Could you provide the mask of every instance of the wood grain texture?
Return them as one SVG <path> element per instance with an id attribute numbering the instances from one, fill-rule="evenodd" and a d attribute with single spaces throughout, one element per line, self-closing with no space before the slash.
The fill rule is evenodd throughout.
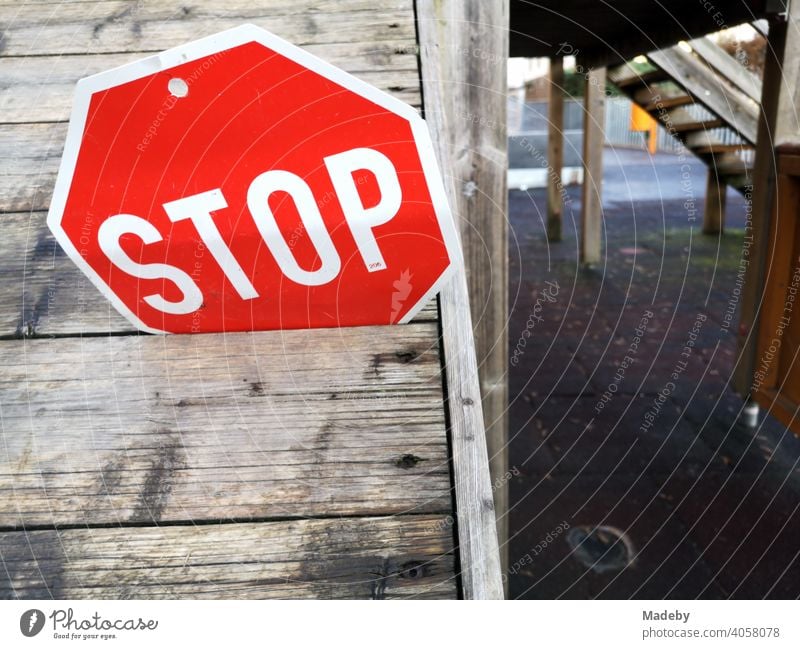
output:
<path id="1" fill-rule="evenodd" d="M 347 2 L 278 1 L 265 8 L 257 3 L 219 1 L 180 5 L 156 2 L 75 2 L 56 7 L 46 4 L 34 4 L 21 11 L 16 5 L 0 7 L 0 23 L 5 27 L 0 52 L 0 151 L 0 212 L 46 210 L 50 200 L 66 133 L 66 123 L 69 115 L 75 83 L 81 77 L 133 61 L 143 56 L 251 21 L 304 48 L 413 106 L 420 106 L 416 43 L 411 0 L 396 0 L 380 4 L 351 0 Z"/>
<path id="2" fill-rule="evenodd" d="M 485 295 L 490 276 L 497 271 L 502 280 L 500 293 L 505 296 L 505 249 L 499 241 L 500 232 L 505 233 L 505 213 L 500 211 L 506 200 L 504 150 L 492 148 L 492 135 L 464 124 L 464 115 L 481 113 L 486 93 L 480 92 L 482 81 L 492 88 L 497 79 L 487 80 L 487 75 L 496 74 L 505 85 L 505 73 L 497 74 L 497 60 L 505 66 L 508 28 L 508 2 L 480 4 L 451 1 L 418 0 L 416 7 L 421 47 L 421 69 L 425 112 L 452 207 L 460 222 L 464 247 L 476 255 L 466 259 L 481 264 L 472 268 L 474 282 L 483 284 L 480 295 Z M 500 554 L 497 541 L 498 527 L 503 538 L 507 528 L 505 490 L 493 492 L 489 464 L 505 467 L 505 373 L 488 375 L 497 381 L 492 385 L 482 384 L 478 374 L 470 302 L 471 295 L 465 275 L 459 273 L 440 295 L 458 525 L 459 550 L 464 596 L 469 599 L 497 599 L 503 597 Z M 466 237 L 468 215 L 481 233 L 494 230 L 490 237 L 501 252 L 491 261 L 502 270 L 488 269 L 477 254 L 477 236 Z M 480 350 L 505 363 L 506 343 L 490 347 L 486 338 Z M 481 57 L 469 57 L 465 65 L 465 54 L 480 42 L 486 68 L 477 73 Z M 494 427 L 487 440 L 481 397 L 488 395 L 487 418 Z M 505 325 L 500 328 L 486 327 L 499 340 L 505 341 Z M 495 513 L 495 500 L 503 510 L 499 520 Z M 494 305 L 490 318 L 498 317 L 501 311 Z M 504 114 L 502 109 L 499 113 L 489 112 L 488 117 Z"/>
<path id="3" fill-rule="evenodd" d="M 300 46 L 348 42 L 378 44 L 395 40 L 415 41 L 414 24 L 409 19 L 412 9 L 411 0 L 387 0 L 379 3 L 362 0 L 311 0 L 256 2 L 245 0 L 204 0 L 200 2 L 174 2 L 113 0 L 52 3 L 27 3 L 21 12 L 19 3 L 0 7 L 0 22 L 4 27 L 3 56 L 51 55 L 159 51 L 251 21 Z"/>
<path id="4" fill-rule="evenodd" d="M 75 85 L 80 78 L 133 62 L 150 53 L 124 53 L 119 54 L 19 57 L 0 57 L 0 77 L 3 81 L 0 91 L 0 119 L 6 123 L 25 123 L 67 121 L 70 113 Z M 307 50 L 411 105 L 420 106 L 419 85 L 415 50 L 402 40 L 383 43 L 336 43 L 308 46 Z"/>
<path id="5" fill-rule="evenodd" d="M 136 329 L 122 317 L 57 245 L 45 222 L 47 215 L 43 212 L 0 214 L 3 235 L 0 239 L 0 337 L 28 337 L 60 335 L 93 335 L 107 333 L 133 333 Z M 432 300 L 414 317 L 413 322 L 427 322 L 439 320 L 436 300 Z"/>
<path id="6" fill-rule="evenodd" d="M 665 50 L 652 52 L 647 55 L 651 62 L 664 70 L 691 95 L 693 99 L 702 104 L 722 119 L 750 143 L 755 143 L 759 111 L 756 103 L 705 65 L 696 57 L 676 46 Z"/>
<path id="7" fill-rule="evenodd" d="M 284 521 L 219 525 L 0 532 L 0 557 L 6 570 L 0 571 L 0 598 L 50 599 L 219 598 L 356 598 L 379 599 L 412 598 L 454 598 L 457 593 L 454 572 L 452 531 L 448 518 L 440 516 L 404 516 L 396 517 Z"/>
<path id="8" fill-rule="evenodd" d="M 18 526 L 214 520 L 387 513 L 446 512 L 451 508 L 448 461 L 436 325 L 181 336 L 140 336 L 0 342 L 0 405 L 3 415 L 3 448 L 0 460 L 0 527 Z"/>
<path id="9" fill-rule="evenodd" d="M 696 54 L 754 102 L 761 102 L 761 80 L 741 64 L 725 50 L 708 37 L 703 37 L 690 41 L 689 44 Z"/>
<path id="10" fill-rule="evenodd" d="M 602 258 L 602 241 L 603 217 L 602 194 L 604 132 L 605 118 L 605 84 L 606 76 L 605 67 L 589 71 L 584 84 L 584 108 L 583 155 L 584 177 L 582 192 L 580 246 L 580 255 L 582 263 L 589 265 L 599 264 Z"/>
<path id="11" fill-rule="evenodd" d="M 3 443 L 0 448 L 0 556 L 7 570 L 0 578 L 0 597 L 458 597 L 455 573 L 453 507 L 440 344 L 472 345 L 471 335 L 440 341 L 435 300 L 409 326 L 192 336 L 137 336 L 56 245 L 43 223 L 63 146 L 73 85 L 78 78 L 248 21 L 260 25 L 416 107 L 421 106 L 413 0 L 273 0 L 270 4 L 216 0 L 200 3 L 124 2 L 0 3 L 0 151 L 0 215 L 5 230 L 0 242 L 0 402 Z M 462 508 L 493 515 L 481 426 L 468 433 L 480 438 L 483 463 L 459 449 L 451 460 L 485 479 L 482 502 L 465 505 L 478 491 L 461 495 Z M 448 385 L 476 381 L 475 354 L 463 361 L 466 377 L 448 376 Z M 482 539 L 473 535 L 463 545 L 491 558 L 493 545 L 477 548 Z M 466 307 L 466 286 L 456 309 L 449 309 L 451 328 Z"/>
<path id="12" fill-rule="evenodd" d="M 800 115 L 797 108 L 800 103 L 800 52 L 800 36 L 797 31 L 800 27 L 800 9 L 796 4 L 792 4 L 786 17 L 787 24 L 782 52 L 780 84 L 777 101 L 777 111 L 774 131 L 772 135 L 772 146 L 777 147 L 787 146 L 794 147 L 800 146 Z"/>

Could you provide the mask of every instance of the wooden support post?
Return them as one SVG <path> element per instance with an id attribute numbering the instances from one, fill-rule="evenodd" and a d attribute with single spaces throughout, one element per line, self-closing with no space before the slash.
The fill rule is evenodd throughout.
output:
<path id="1" fill-rule="evenodd" d="M 498 596 L 499 573 L 491 563 L 497 559 L 483 524 L 492 516 L 500 546 L 500 556 L 504 573 L 507 562 L 508 518 L 507 452 L 508 366 L 508 293 L 507 146 L 506 115 L 509 0 L 482 3 L 457 0 L 417 0 L 416 5 L 421 56 L 424 112 L 439 157 L 453 212 L 459 227 L 466 268 L 466 283 L 462 292 L 475 316 L 474 335 L 486 437 L 485 449 L 476 448 L 482 432 L 468 427 L 469 420 L 452 422 L 453 452 L 475 456 L 487 452 L 493 487 L 488 494 L 476 488 L 489 486 L 477 476 L 455 474 L 461 496 L 474 495 L 474 501 L 456 500 L 465 594 L 470 598 Z M 455 412 L 472 416 L 481 404 L 475 404 L 471 391 L 466 391 L 451 370 L 450 352 L 445 356 L 449 398 L 455 401 Z M 443 329 L 469 324 L 469 315 L 447 308 L 457 301 L 451 290 L 463 277 L 441 294 Z M 465 542 L 472 565 L 463 567 Z M 469 349 L 453 350 L 457 357 L 473 353 Z M 473 581 L 474 574 L 489 576 L 489 580 Z M 478 548 L 478 534 L 484 539 Z"/>
<path id="2" fill-rule="evenodd" d="M 769 233 L 776 173 L 775 138 L 781 94 L 787 91 L 784 79 L 794 79 L 784 72 L 784 61 L 791 61 L 793 56 L 800 54 L 800 40 L 795 36 L 791 39 L 794 50 L 790 48 L 786 22 L 774 17 L 770 22 L 762 86 L 761 111 L 759 116 L 754 167 L 752 177 L 752 188 L 746 192 L 750 203 L 745 226 L 745 241 L 750 244 L 744 285 L 741 292 L 740 319 L 737 362 L 734 368 L 733 384 L 736 390 L 746 398 L 750 395 L 757 361 L 758 328 L 757 323 L 763 297 L 765 269 L 767 265 Z M 796 22 L 798 12 L 795 8 L 794 14 Z M 792 108 L 785 105 L 784 112 Z M 797 26 L 793 25 L 796 34 Z"/>
<path id="3" fill-rule="evenodd" d="M 726 205 L 726 196 L 727 186 L 719 176 L 713 164 L 708 170 L 707 184 L 703 226 L 703 233 L 713 235 L 722 233 L 724 228 L 724 216 Z"/>
<path id="4" fill-rule="evenodd" d="M 563 58 L 550 58 L 550 81 L 548 115 L 548 134 L 547 157 L 548 168 L 547 203 L 547 237 L 550 242 L 562 240 L 563 188 L 562 177 L 563 159 L 564 83 Z"/>
<path id="5" fill-rule="evenodd" d="M 590 71 L 586 76 L 584 98 L 584 108 L 583 156 L 584 176 L 582 191 L 582 202 L 580 252 L 582 262 L 587 265 L 600 263 L 602 251 L 601 241 L 602 233 L 602 191 L 606 68 L 598 68 Z"/>

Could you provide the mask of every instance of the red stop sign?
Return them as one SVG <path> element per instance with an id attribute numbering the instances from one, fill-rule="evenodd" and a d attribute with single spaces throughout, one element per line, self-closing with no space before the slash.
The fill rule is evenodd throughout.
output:
<path id="1" fill-rule="evenodd" d="M 123 315 L 139 328 L 153 332 L 202 332 L 385 324 L 408 321 L 441 286 L 459 258 L 457 239 L 426 125 L 413 108 L 259 28 L 247 25 L 79 81 L 48 223 L 61 246 Z"/>

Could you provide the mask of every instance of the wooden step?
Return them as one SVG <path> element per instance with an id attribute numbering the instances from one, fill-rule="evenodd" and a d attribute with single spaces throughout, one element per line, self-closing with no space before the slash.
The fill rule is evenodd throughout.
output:
<path id="1" fill-rule="evenodd" d="M 723 127 L 725 124 L 720 118 L 713 119 L 680 123 L 672 122 L 672 130 L 676 133 L 691 133 L 699 131 L 705 131 L 716 128 Z"/>
<path id="2" fill-rule="evenodd" d="M 724 153 L 736 153 L 748 150 L 752 150 L 756 147 L 752 145 L 743 143 L 731 144 L 711 144 L 698 147 L 691 147 L 691 150 L 698 155 L 716 155 Z"/>
<path id="3" fill-rule="evenodd" d="M 753 148 L 753 145 L 745 141 L 740 137 L 736 137 L 740 142 L 731 142 L 723 140 L 719 133 L 715 133 L 707 131 L 698 131 L 696 132 L 687 134 L 683 139 L 687 147 L 694 149 L 701 148 L 706 146 L 723 145 L 733 144 L 739 147 Z M 736 135 L 734 131 L 728 129 L 724 132 L 731 132 Z"/>
<path id="4" fill-rule="evenodd" d="M 635 88 L 641 86 L 645 87 L 652 83 L 660 82 L 669 80 L 669 76 L 661 69 L 657 69 L 641 72 L 637 72 L 631 69 L 627 69 L 628 74 L 612 82 L 620 89 Z"/>
<path id="5" fill-rule="evenodd" d="M 693 98 L 688 95 L 679 95 L 668 97 L 663 97 L 657 92 L 653 92 L 649 89 L 645 89 L 651 96 L 651 101 L 638 102 L 644 109 L 655 117 L 662 111 L 672 108 L 689 105 L 695 103 Z"/>
<path id="6" fill-rule="evenodd" d="M 719 175 L 725 177 L 743 176 L 748 174 L 750 170 L 750 166 L 741 158 L 735 154 L 731 153 L 724 153 L 714 157 L 711 163 Z"/>

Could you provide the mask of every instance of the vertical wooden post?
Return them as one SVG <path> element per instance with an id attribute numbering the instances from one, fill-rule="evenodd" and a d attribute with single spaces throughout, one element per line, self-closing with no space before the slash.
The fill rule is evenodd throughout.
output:
<path id="1" fill-rule="evenodd" d="M 769 254 L 768 246 L 774 187 L 776 175 L 775 139 L 779 123 L 790 118 L 794 109 L 791 102 L 781 96 L 791 95 L 800 88 L 787 88 L 788 80 L 796 78 L 797 71 L 784 71 L 784 61 L 791 67 L 800 55 L 800 39 L 797 35 L 800 10 L 794 3 L 790 8 L 791 30 L 783 20 L 774 17 L 770 22 L 762 86 L 761 110 L 759 116 L 754 167 L 749 191 L 749 220 L 745 229 L 745 240 L 750 243 L 748 264 L 741 296 L 737 362 L 734 368 L 733 384 L 736 390 L 746 398 L 750 395 L 757 361 L 758 317 L 763 297 L 765 271 Z"/>
<path id="2" fill-rule="evenodd" d="M 460 544 L 473 544 L 476 539 L 462 534 L 462 518 L 472 507 L 478 523 L 493 514 L 504 573 L 507 562 L 508 517 L 507 444 L 508 293 L 507 146 L 507 69 L 509 34 L 509 1 L 467 2 L 460 0 L 416 0 L 425 115 L 440 159 L 452 209 L 459 228 L 466 269 L 467 291 L 472 314 L 479 317 L 473 324 L 486 436 L 486 448 L 493 485 L 492 494 L 476 503 L 456 501 Z M 459 407 L 474 410 L 473 399 L 448 374 L 449 399 L 457 401 Z M 467 449 L 475 456 L 477 433 L 452 430 L 468 437 L 453 440 L 454 453 Z M 458 324 L 449 321 L 444 309 L 450 302 L 450 293 L 442 292 L 443 327 Z M 455 476 L 457 481 L 475 482 L 475 476 Z M 482 595 L 494 597 L 494 581 Z M 470 568 L 492 573 L 491 566 L 474 566 Z M 474 587 L 464 578 L 464 586 L 467 591 Z M 461 493 L 476 493 L 466 485 Z M 450 372 L 448 351 L 444 359 Z M 491 553 L 482 554 L 491 562 Z M 466 350 L 454 350 L 458 355 Z"/>
<path id="3" fill-rule="evenodd" d="M 704 210 L 703 231 L 704 234 L 720 234 L 724 228 L 724 216 L 726 205 L 726 197 L 727 185 L 720 179 L 713 164 L 708 170 L 706 197 Z"/>
<path id="4" fill-rule="evenodd" d="M 562 240 L 563 187 L 562 180 L 563 156 L 564 85 L 563 58 L 550 58 L 550 80 L 548 114 L 548 133 L 547 156 L 548 169 L 547 200 L 547 237 L 550 242 Z"/>
<path id="5" fill-rule="evenodd" d="M 602 251 L 601 243 L 602 229 L 602 190 L 606 68 L 595 68 L 586 75 L 584 99 L 583 156 L 584 177 L 582 189 L 582 202 L 580 252 L 582 262 L 587 265 L 600 263 Z"/>

